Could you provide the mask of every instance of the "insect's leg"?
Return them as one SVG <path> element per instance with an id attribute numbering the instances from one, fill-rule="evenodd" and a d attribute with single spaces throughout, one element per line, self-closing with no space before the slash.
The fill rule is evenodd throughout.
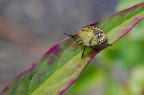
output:
<path id="1" fill-rule="evenodd" d="M 102 45 L 97 45 L 100 46 L 112 46 L 112 44 L 100 44 Z M 89 47 L 95 50 L 97 50 L 97 49 L 91 46 Z"/>
<path id="2" fill-rule="evenodd" d="M 85 51 L 86 46 L 84 46 L 84 49 L 82 53 L 81 60 L 83 56 Z"/>
<path id="3" fill-rule="evenodd" d="M 77 41 L 77 45 L 78 44 L 74 50 L 75 52 L 76 48 L 78 48 L 78 46 L 82 44 L 81 40 L 79 38 Z"/>
<path id="4" fill-rule="evenodd" d="M 92 24 L 86 26 L 96 26 L 101 20 L 100 18 L 97 22 Z"/>
<path id="5" fill-rule="evenodd" d="M 80 45 L 79 43 L 74 50 L 75 51 Z"/>
<path id="6" fill-rule="evenodd" d="M 72 51 L 74 51 L 79 47 L 79 43 L 74 50 Z"/>
<path id="7" fill-rule="evenodd" d="M 100 44 L 102 45 L 97 45 L 100 46 L 112 46 L 112 44 Z"/>
<path id="8" fill-rule="evenodd" d="M 97 49 L 91 46 L 89 47 L 95 50 L 97 50 Z"/>
<path id="9" fill-rule="evenodd" d="M 101 21 L 101 19 L 97 19 L 99 20 L 95 23 L 93 24 L 96 25 Z"/>
<path id="10" fill-rule="evenodd" d="M 112 46 L 112 44 L 104 44 L 107 46 Z"/>

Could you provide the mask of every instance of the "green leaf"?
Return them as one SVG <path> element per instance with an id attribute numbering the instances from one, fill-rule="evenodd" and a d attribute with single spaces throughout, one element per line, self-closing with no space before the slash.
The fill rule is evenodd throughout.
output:
<path id="1" fill-rule="evenodd" d="M 81 55 L 83 51 L 83 45 L 79 46 L 74 52 L 75 47 L 76 49 L 77 43 L 72 39 L 74 38 L 68 38 L 56 44 L 45 53 L 40 60 L 30 66 L 30 67 L 20 74 L 6 87 L 4 89 L 0 94 L 1 95 L 60 95 L 69 87 L 73 84 L 83 71 L 91 60 L 92 60 L 94 56 L 107 47 L 100 47 L 99 46 L 97 50 L 92 49 L 89 47 L 86 48 L 86 51 L 83 58 L 81 60 Z M 137 5 L 117 13 L 113 15 L 102 20 L 98 25 L 100 27 L 105 31 L 107 38 L 107 43 L 112 44 L 118 40 L 127 33 L 139 22 L 144 18 L 144 3 L 142 3 Z M 91 24 L 94 25 L 96 24 Z"/>

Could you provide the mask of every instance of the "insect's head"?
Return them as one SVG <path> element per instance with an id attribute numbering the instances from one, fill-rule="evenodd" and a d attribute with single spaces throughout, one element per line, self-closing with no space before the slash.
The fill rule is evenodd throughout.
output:
<path id="1" fill-rule="evenodd" d="M 104 32 L 101 28 L 97 27 L 93 27 L 93 33 L 95 37 L 93 39 L 98 42 L 96 43 L 99 45 L 103 43 L 106 39 L 106 36 Z"/>

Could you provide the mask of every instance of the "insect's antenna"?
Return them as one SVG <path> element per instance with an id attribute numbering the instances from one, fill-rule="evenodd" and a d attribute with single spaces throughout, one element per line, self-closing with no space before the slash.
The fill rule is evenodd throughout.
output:
<path id="1" fill-rule="evenodd" d="M 63 33 L 66 35 L 70 37 L 74 37 L 70 34 Z"/>
<path id="2" fill-rule="evenodd" d="M 74 39 L 75 41 L 76 39 L 74 35 L 63 33 L 66 35 Z"/>

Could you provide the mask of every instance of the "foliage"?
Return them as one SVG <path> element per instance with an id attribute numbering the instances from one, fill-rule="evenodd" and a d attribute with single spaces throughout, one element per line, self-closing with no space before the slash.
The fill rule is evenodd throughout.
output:
<path id="1" fill-rule="evenodd" d="M 86 51 L 83 58 L 81 60 L 81 55 L 83 51 L 83 44 L 74 51 L 72 51 L 76 48 L 77 44 L 73 39 L 74 38 L 68 38 L 56 44 L 45 53 L 40 60 L 33 64 L 27 69 L 19 75 L 1 92 L 1 95 L 60 95 L 70 86 L 74 83 L 88 64 L 93 58 L 94 56 L 104 49 L 107 48 L 106 46 L 102 47 L 97 47 L 97 51 L 89 47 L 86 48 Z M 117 13 L 113 15 L 102 20 L 98 25 L 100 27 L 105 31 L 107 38 L 108 39 L 106 43 L 112 44 L 118 40 L 127 33 L 140 21 L 144 18 L 144 3 L 142 3 Z M 107 63 L 103 69 L 105 71 L 109 70 L 109 66 L 113 64 L 109 63 L 111 64 Z M 118 58 L 118 57 L 111 54 L 116 53 L 111 51 L 112 52 L 109 52 L 107 56 Z M 109 74 L 104 74 L 107 76 L 99 76 L 107 78 L 107 81 L 111 82 Z M 116 87 L 115 84 L 111 85 L 110 86 L 108 82 L 106 83 L 106 87 L 111 86 L 112 88 Z M 106 59 L 108 58 L 104 58 L 103 57 L 104 61 L 111 62 Z M 112 95 L 113 92 L 108 92 L 108 94 L 106 95 Z M 103 74 L 103 71 L 100 73 Z M 97 79 L 100 80 L 102 79 Z"/>

